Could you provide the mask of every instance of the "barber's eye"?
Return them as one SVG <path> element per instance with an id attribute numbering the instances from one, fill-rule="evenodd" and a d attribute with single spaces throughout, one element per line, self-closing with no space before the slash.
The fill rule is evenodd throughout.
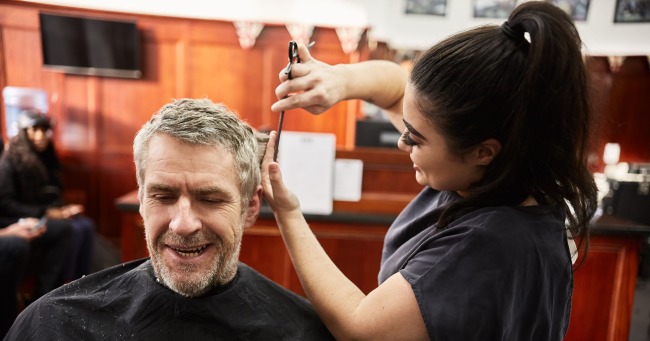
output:
<path id="1" fill-rule="evenodd" d="M 408 129 L 404 131 L 404 132 L 401 139 L 403 143 L 409 146 L 416 146 L 417 144 L 411 137 L 411 133 Z"/>

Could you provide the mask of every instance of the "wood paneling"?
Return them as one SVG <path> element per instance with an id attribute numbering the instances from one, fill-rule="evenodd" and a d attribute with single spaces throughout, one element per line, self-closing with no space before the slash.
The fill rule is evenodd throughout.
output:
<path id="1" fill-rule="evenodd" d="M 287 62 L 287 43 L 291 38 L 283 25 L 266 25 L 253 48 L 245 50 L 240 47 L 234 26 L 231 22 L 151 16 L 80 9 L 16 1 L 5 1 L 0 6 L 0 60 L 1 66 L 0 87 L 13 86 L 45 89 L 50 97 L 50 116 L 55 119 L 54 140 L 64 165 L 63 179 L 67 189 L 76 192 L 75 198 L 84 198 L 88 214 L 97 221 L 100 233 L 112 239 L 119 239 L 119 222 L 113 201 L 136 187 L 132 155 L 132 141 L 137 130 L 163 105 L 174 99 L 186 97 L 206 97 L 226 104 L 254 127 L 260 129 L 276 129 L 278 114 L 270 112 L 270 105 L 276 100 L 274 90 L 279 83 L 278 74 Z M 41 10 L 57 14 L 80 15 L 103 19 L 135 20 L 141 33 L 143 75 L 142 79 L 132 79 L 71 75 L 42 68 L 38 14 Z M 337 137 L 337 145 L 351 145 L 350 130 L 358 112 L 354 105 L 339 104 L 327 115 L 313 116 L 299 110 L 288 113 L 285 129 L 334 133 Z M 311 53 L 329 63 L 347 63 L 367 54 L 363 47 L 352 55 L 344 54 L 333 28 L 316 27 L 312 38 L 318 43 Z M 2 105 L 1 126 L 4 127 L 4 105 Z"/>
<path id="2" fill-rule="evenodd" d="M 650 69 L 647 56 L 629 56 L 624 58 L 622 64 L 613 71 L 607 57 L 592 57 L 588 58 L 590 69 L 592 96 L 592 106 L 597 119 L 596 136 L 597 145 L 595 152 L 595 170 L 602 171 L 603 167 L 602 158 L 605 143 L 610 142 L 619 143 L 621 147 L 620 162 L 650 162 L 650 107 Z"/>
<path id="3" fill-rule="evenodd" d="M 570 326 L 565 340 L 570 341 L 576 340 L 611 341 L 628 340 L 634 294 L 636 282 L 640 241 L 639 237 L 608 237 L 592 236 L 590 240 L 590 248 L 586 260 L 575 272 L 573 300 Z"/>
<path id="4" fill-rule="evenodd" d="M 310 226 L 323 248 L 332 260 L 343 273 L 364 292 L 368 293 L 377 287 L 383 241 L 388 225 L 339 223 L 311 221 Z M 241 261 L 252 266 L 261 273 L 283 286 L 301 295 L 305 295 L 275 222 L 272 218 L 263 218 L 258 221 L 256 226 L 246 230 L 243 239 L 240 257 Z"/>

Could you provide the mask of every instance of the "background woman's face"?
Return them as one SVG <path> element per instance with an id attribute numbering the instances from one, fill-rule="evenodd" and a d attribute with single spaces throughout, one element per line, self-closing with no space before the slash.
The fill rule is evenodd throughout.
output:
<path id="1" fill-rule="evenodd" d="M 36 151 L 41 152 L 47 148 L 49 144 L 49 129 L 45 127 L 33 126 L 35 127 L 30 127 L 26 129 L 27 135 L 31 143 Z"/>

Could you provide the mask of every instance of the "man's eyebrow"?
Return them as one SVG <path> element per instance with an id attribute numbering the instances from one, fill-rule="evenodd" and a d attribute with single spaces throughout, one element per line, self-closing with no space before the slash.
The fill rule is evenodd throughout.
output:
<path id="1" fill-rule="evenodd" d="M 176 190 L 174 187 L 167 185 L 159 183 L 152 183 L 147 185 L 146 190 L 149 192 L 175 192 Z"/>
<path id="2" fill-rule="evenodd" d="M 409 132 L 415 135 L 421 139 L 426 141 L 427 140 L 423 135 L 413 128 L 413 126 L 403 119 L 403 122 L 408 130 L 409 130 Z"/>
<path id="3" fill-rule="evenodd" d="M 195 189 L 194 188 L 191 192 L 195 195 L 201 196 L 212 195 L 217 195 L 223 197 L 227 199 L 231 199 L 232 198 L 232 194 L 227 191 L 223 190 L 221 187 L 215 186 L 210 186 L 208 187 L 203 187 Z"/>

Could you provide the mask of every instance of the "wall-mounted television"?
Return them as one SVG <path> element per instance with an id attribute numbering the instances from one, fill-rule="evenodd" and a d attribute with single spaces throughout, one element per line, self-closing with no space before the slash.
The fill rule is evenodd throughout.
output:
<path id="1" fill-rule="evenodd" d="M 111 77 L 142 78 L 140 35 L 135 22 L 98 19 L 46 13 L 39 13 L 43 64 L 45 68 L 62 70 L 67 73 Z"/>

